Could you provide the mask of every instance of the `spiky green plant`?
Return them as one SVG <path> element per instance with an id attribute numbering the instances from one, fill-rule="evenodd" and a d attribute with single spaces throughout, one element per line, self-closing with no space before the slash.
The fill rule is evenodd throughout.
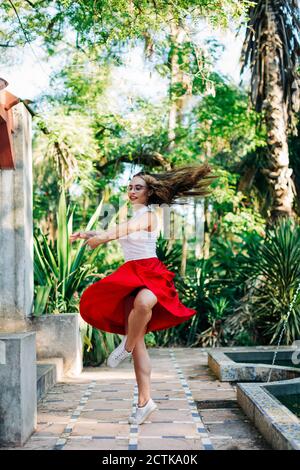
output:
<path id="1" fill-rule="evenodd" d="M 117 335 L 99 330 L 84 322 L 81 330 L 83 339 L 83 366 L 97 366 L 103 363 L 109 355 L 112 350 L 116 347 L 116 339 Z"/>
<path id="2" fill-rule="evenodd" d="M 205 314 L 207 307 L 207 286 L 210 276 L 210 271 L 212 267 L 210 260 L 198 260 L 198 265 L 193 275 L 187 275 L 183 277 L 177 272 L 174 281 L 175 288 L 177 289 L 180 299 L 186 306 L 197 310 L 197 314 L 187 321 L 172 328 L 164 330 L 155 331 L 156 342 L 161 346 L 175 346 L 180 345 L 189 346 L 195 341 L 197 332 L 202 329 L 205 322 Z"/>
<path id="3" fill-rule="evenodd" d="M 234 315 L 237 323 L 240 316 L 245 316 L 242 312 L 246 309 L 249 318 L 254 324 L 261 343 L 268 343 L 272 344 L 277 342 L 283 327 L 286 322 L 285 329 L 282 341 L 286 344 L 290 344 L 300 337 L 300 298 L 299 294 L 287 320 L 286 319 L 290 304 L 300 281 L 300 227 L 291 219 L 282 218 L 274 227 L 269 229 L 264 242 L 257 246 L 252 252 L 251 265 L 251 273 L 248 284 L 251 295 L 244 297 L 238 305 L 238 313 Z"/>
<path id="4" fill-rule="evenodd" d="M 167 268 L 171 270 L 178 271 L 180 267 L 180 262 L 182 250 L 182 245 L 179 243 L 175 243 L 171 245 L 169 240 L 167 239 L 160 233 L 157 239 L 156 249 L 157 257 L 165 264 Z"/>
<path id="5" fill-rule="evenodd" d="M 197 341 L 191 346 L 200 345 L 203 347 L 216 347 L 221 345 L 224 340 L 224 330 L 222 325 L 222 321 L 226 315 L 229 303 L 228 299 L 221 297 L 216 299 L 208 298 L 208 302 L 210 310 L 207 315 L 209 324 L 210 324 L 209 328 L 197 335 Z"/>
<path id="6" fill-rule="evenodd" d="M 65 312 L 78 312 L 78 306 L 79 292 L 82 288 L 83 283 L 89 278 L 97 277 L 99 273 L 93 272 L 96 257 L 99 255 L 102 245 L 91 251 L 86 251 L 84 240 L 80 240 L 78 244 L 74 244 L 72 248 L 69 239 L 72 229 L 73 214 L 75 209 L 71 212 L 70 207 L 66 208 L 65 195 L 62 191 L 59 201 L 57 217 L 58 231 L 57 239 L 53 248 L 39 227 L 34 233 L 34 264 L 35 290 L 34 315 L 38 316 L 47 312 L 57 314 Z M 98 330 L 85 322 L 81 320 L 80 327 L 84 352 L 84 365 L 100 365 L 115 347 L 118 340 L 118 335 L 108 333 Z M 85 228 L 86 231 L 93 230 L 102 209 L 103 198 Z M 117 213 L 111 219 L 110 224 L 116 219 Z"/>
<path id="7" fill-rule="evenodd" d="M 90 252 L 86 255 L 86 246 L 83 244 L 84 240 L 80 241 L 77 247 L 72 248 L 69 239 L 72 232 L 72 223 L 74 210 L 70 213 L 70 208 L 66 208 L 65 194 L 62 191 L 59 201 L 57 217 L 57 238 L 53 248 L 39 227 L 34 234 L 34 272 L 36 293 L 34 305 L 34 315 L 39 316 L 46 312 L 53 313 L 69 312 L 74 310 L 78 311 L 78 302 L 74 295 L 78 290 L 83 280 L 92 275 L 93 264 L 99 250 L 98 248 Z M 97 221 L 103 204 L 103 198 L 87 225 L 86 230 L 91 230 Z"/>

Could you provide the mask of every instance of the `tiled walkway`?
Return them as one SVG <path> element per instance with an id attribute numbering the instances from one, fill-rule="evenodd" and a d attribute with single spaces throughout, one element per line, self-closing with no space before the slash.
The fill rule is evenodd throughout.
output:
<path id="1" fill-rule="evenodd" d="M 269 448 L 238 407 L 235 401 L 235 387 L 228 383 L 220 383 L 207 367 L 207 354 L 205 350 L 192 348 L 156 348 L 149 349 L 152 365 L 152 397 L 159 407 L 143 425 L 129 425 L 127 419 L 137 401 L 137 392 L 133 364 L 127 360 L 114 369 L 103 366 L 96 368 L 86 368 L 80 377 L 75 379 L 69 378 L 55 386 L 38 406 L 38 428 L 22 449 L 57 449 L 154 450 L 205 450 L 222 448 L 261 449 Z"/>

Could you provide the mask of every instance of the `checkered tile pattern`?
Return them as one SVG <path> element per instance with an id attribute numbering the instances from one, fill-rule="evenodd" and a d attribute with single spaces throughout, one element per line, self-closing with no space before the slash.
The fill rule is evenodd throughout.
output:
<path id="1" fill-rule="evenodd" d="M 170 351 L 170 355 L 175 369 L 179 377 L 181 385 L 185 392 L 186 397 L 191 414 L 193 420 L 196 426 L 196 428 L 201 440 L 201 444 L 204 450 L 213 450 L 213 446 L 210 440 L 206 429 L 201 419 L 196 405 L 193 399 L 192 393 L 181 369 L 178 364 L 176 359 L 176 355 L 174 351 Z"/>
<path id="2" fill-rule="evenodd" d="M 141 425 L 129 424 L 128 419 L 137 404 L 138 392 L 132 358 L 124 360 L 117 368 L 111 369 L 104 364 L 99 367 L 86 368 L 78 378 L 66 378 L 55 386 L 38 405 L 38 425 L 36 431 L 22 449 L 44 449 L 69 450 L 73 449 L 112 450 L 209 450 L 215 448 L 214 442 L 218 443 L 218 448 L 224 448 L 224 438 L 230 439 L 230 436 L 223 436 L 218 433 L 211 433 L 210 428 L 224 422 L 216 420 L 214 410 L 205 410 L 199 414 L 196 401 L 210 398 L 216 400 L 236 399 L 235 389 L 231 384 L 219 382 L 207 367 L 207 352 L 200 348 L 148 348 L 152 366 L 151 383 L 151 396 L 159 408 Z M 243 420 L 244 415 L 236 422 L 236 426 Z M 234 433 L 239 433 L 236 427 Z"/>

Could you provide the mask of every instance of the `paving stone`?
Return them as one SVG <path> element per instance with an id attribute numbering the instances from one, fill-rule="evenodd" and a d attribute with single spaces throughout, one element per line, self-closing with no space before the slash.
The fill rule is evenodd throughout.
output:
<path id="1" fill-rule="evenodd" d="M 226 420 L 221 424 L 207 424 L 206 426 L 211 435 L 215 435 L 217 434 L 222 435 L 226 435 L 230 436 L 234 438 L 250 438 L 253 434 L 253 430 L 251 425 L 240 420 L 238 423 L 235 421 Z"/>
<path id="2" fill-rule="evenodd" d="M 168 398 L 171 400 L 177 398 L 185 398 L 185 394 L 184 390 L 172 390 L 168 392 L 161 390 L 162 391 L 157 391 L 152 394 L 154 400 L 157 397 Z"/>
<path id="3" fill-rule="evenodd" d="M 131 407 L 119 409 L 112 408 L 98 408 L 94 410 L 83 410 L 80 415 L 80 419 L 93 419 L 97 420 L 104 419 L 110 419 L 112 422 L 117 420 L 118 418 L 122 418 L 127 417 L 129 412 L 131 411 Z"/>
<path id="4" fill-rule="evenodd" d="M 167 421 L 188 421 L 186 420 L 192 421 L 190 410 L 188 408 L 186 411 L 178 410 L 166 410 L 162 409 L 159 407 L 157 411 L 151 416 L 151 421 L 153 422 L 166 420 Z"/>
<path id="5" fill-rule="evenodd" d="M 217 420 L 221 421 L 230 420 L 245 420 L 249 421 L 247 417 L 242 413 L 240 409 L 235 409 L 237 410 L 231 409 L 227 410 L 219 409 L 210 409 L 208 410 L 201 410 L 201 414 L 202 418 L 205 423 L 211 421 Z"/>
<path id="6" fill-rule="evenodd" d="M 240 440 L 234 439 L 224 439 L 214 438 L 212 435 L 211 438 L 215 450 L 272 450 L 268 444 L 262 439 L 238 439 Z"/>
<path id="7" fill-rule="evenodd" d="M 54 411 L 51 411 L 47 410 L 46 412 L 39 409 L 38 412 L 37 422 L 38 424 L 49 423 L 59 423 L 68 422 L 69 418 L 69 416 L 62 412 L 58 413 Z"/>
<path id="8" fill-rule="evenodd" d="M 196 436 L 197 434 L 196 426 L 194 423 L 190 424 L 181 424 L 181 423 L 174 425 L 159 423 L 149 422 L 145 422 L 143 425 L 139 426 L 139 436 L 149 435 L 150 436 L 166 436 L 170 435 L 179 436 L 192 435 Z"/>
<path id="9" fill-rule="evenodd" d="M 98 424 L 91 420 L 92 421 L 83 423 L 79 421 L 75 423 L 72 433 L 73 436 L 87 435 L 92 436 L 116 436 L 125 435 L 125 436 L 129 434 L 129 424 L 108 423 L 102 424 L 103 423 Z"/>
<path id="10" fill-rule="evenodd" d="M 44 410 L 49 410 L 47 409 L 52 408 L 52 410 L 59 411 L 63 412 L 67 414 L 75 408 L 79 402 L 77 401 L 64 402 L 50 401 L 46 401 L 41 408 Z"/>
<path id="11" fill-rule="evenodd" d="M 37 438 L 30 438 L 27 442 L 23 447 L 14 448 L 12 449 L 19 450 L 52 450 L 56 442 L 56 438 L 52 437 L 52 438 L 41 439 Z"/>
<path id="12" fill-rule="evenodd" d="M 213 381 L 201 381 L 201 382 L 186 380 L 189 384 L 190 389 L 192 390 L 192 389 L 196 391 L 199 390 L 211 390 L 220 391 L 218 390 L 225 391 L 233 391 L 234 389 L 230 387 L 227 386 L 229 385 L 221 385 L 217 384 Z"/>
<path id="13" fill-rule="evenodd" d="M 153 401 L 154 400 L 160 409 L 160 407 L 164 408 L 168 407 L 176 409 L 177 406 L 177 408 L 181 408 L 185 407 L 187 402 L 186 398 L 184 398 L 176 400 L 169 399 L 167 398 L 163 400 L 161 396 L 161 398 L 153 397 Z"/>
<path id="14" fill-rule="evenodd" d="M 62 421 L 53 423 L 51 421 L 49 422 L 41 422 L 37 423 L 37 428 L 34 435 L 42 437 L 45 436 L 54 437 L 62 433 L 66 426 L 68 422 L 68 419 Z"/>
<path id="15" fill-rule="evenodd" d="M 105 408 L 113 409 L 117 409 L 121 407 L 121 408 L 130 407 L 132 402 L 132 397 L 129 397 L 124 400 L 125 399 L 112 400 L 102 398 L 89 400 L 88 402 L 88 406 L 86 406 L 86 408 L 94 410 L 95 409 L 107 409 Z"/>
<path id="16" fill-rule="evenodd" d="M 230 392 L 226 391 L 222 392 L 222 395 L 218 392 L 211 390 L 198 390 L 193 393 L 194 400 L 200 400 L 198 401 L 205 400 L 207 401 L 212 400 L 218 400 L 220 397 L 223 400 L 227 399 L 234 400 L 236 399 L 236 393 L 234 392 Z"/>
<path id="17" fill-rule="evenodd" d="M 150 439 L 149 437 L 145 437 L 139 436 L 139 444 L 138 446 L 139 450 L 159 450 L 157 451 L 166 450 L 204 450 L 200 439 L 177 439 L 179 438 L 174 439 L 170 438 L 166 439 Z"/>
<path id="18" fill-rule="evenodd" d="M 117 439 L 106 440 L 100 439 L 69 439 L 64 447 L 64 450 L 128 450 L 128 441 L 126 440 L 122 441 Z"/>

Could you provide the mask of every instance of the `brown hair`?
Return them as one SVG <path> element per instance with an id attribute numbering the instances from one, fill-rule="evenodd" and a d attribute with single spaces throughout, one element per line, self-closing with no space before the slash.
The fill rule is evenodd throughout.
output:
<path id="1" fill-rule="evenodd" d="M 147 185 L 148 189 L 152 189 L 153 193 L 149 197 L 148 204 L 160 204 L 164 203 L 169 204 L 175 202 L 178 204 L 186 204 L 183 202 L 174 200 L 179 197 L 190 196 L 200 196 L 204 197 L 209 195 L 212 192 L 207 188 L 217 176 L 211 175 L 212 168 L 206 163 L 199 165 L 186 165 L 161 173 L 155 174 L 143 171 L 139 172 L 134 175 L 143 178 Z"/>

